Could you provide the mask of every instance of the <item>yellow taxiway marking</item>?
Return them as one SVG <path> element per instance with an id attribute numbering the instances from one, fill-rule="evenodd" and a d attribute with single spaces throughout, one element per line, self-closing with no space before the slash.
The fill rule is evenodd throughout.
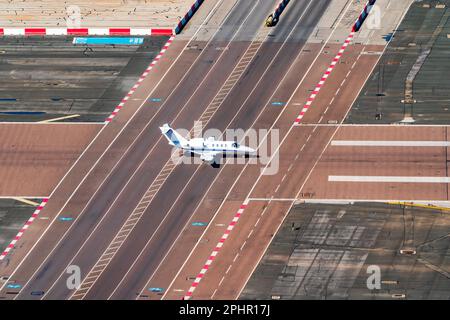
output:
<path id="1" fill-rule="evenodd" d="M 422 204 L 410 202 L 388 202 L 388 204 L 397 205 L 402 205 L 407 206 L 424 208 L 429 209 L 439 210 L 450 211 L 450 208 L 446 207 L 438 206 L 431 204 Z"/>
<path id="2" fill-rule="evenodd" d="M 39 206 L 39 203 L 37 203 L 33 201 L 23 198 L 18 197 L 14 197 L 13 199 L 33 206 Z"/>
<path id="3" fill-rule="evenodd" d="M 70 115 L 62 117 L 55 118 L 41 121 L 38 121 L 38 123 L 43 123 L 54 122 L 56 121 L 68 119 L 77 117 L 81 116 L 78 114 L 73 114 L 75 115 Z"/>

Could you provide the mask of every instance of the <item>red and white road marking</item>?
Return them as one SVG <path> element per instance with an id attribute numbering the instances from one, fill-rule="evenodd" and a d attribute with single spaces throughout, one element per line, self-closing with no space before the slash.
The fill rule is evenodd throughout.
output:
<path id="1" fill-rule="evenodd" d="M 184 300 L 189 300 L 198 285 L 208 270 L 213 261 L 221 249 L 224 243 L 227 239 L 230 233 L 234 228 L 240 217 L 242 215 L 248 204 L 249 200 L 245 200 L 243 204 L 242 204 L 237 212 L 219 241 L 201 270 L 192 284 L 188 291 L 184 297 Z"/>
<path id="2" fill-rule="evenodd" d="M 37 217 L 48 201 L 48 198 L 44 198 L 41 203 L 36 209 L 32 215 L 25 224 L 15 237 L 3 252 L 0 256 L 0 261 L 3 260 L 14 247 L 17 242 L 22 236 L 24 233 Z"/>
<path id="3" fill-rule="evenodd" d="M 136 90 L 147 76 L 156 64 L 161 58 L 173 41 L 175 37 L 171 36 L 160 52 L 154 59 L 144 72 L 140 77 L 136 83 L 122 100 L 119 104 L 105 121 L 106 124 L 110 123 L 113 119 L 123 107 L 125 103 L 131 96 Z"/>
<path id="4" fill-rule="evenodd" d="M 347 38 L 338 53 L 332 61 L 330 65 L 315 88 L 305 104 L 303 108 L 298 116 L 295 120 L 295 124 L 299 124 L 308 110 L 326 81 L 329 76 L 334 69 L 346 49 L 351 42 L 356 32 L 352 31 Z"/>
<path id="5" fill-rule="evenodd" d="M 132 36 L 136 36 L 140 35 L 145 36 L 166 35 L 170 36 L 174 34 L 173 29 L 171 28 L 95 28 L 51 28 L 41 27 L 19 28 L 2 28 L 0 30 L 0 36 L 65 36 L 69 35 L 86 36 L 96 35 L 115 36 L 122 36 L 127 35 Z"/>
<path id="6" fill-rule="evenodd" d="M 331 73 L 334 69 L 340 59 L 348 46 L 349 46 L 355 34 L 355 24 L 352 28 L 352 30 L 344 42 L 335 58 L 334 58 L 319 82 L 308 99 L 303 108 L 298 116 L 295 120 L 294 125 L 299 124 L 315 99 Z M 194 281 L 186 294 L 183 298 L 185 300 L 190 299 L 193 293 L 200 282 L 205 275 L 213 261 L 222 247 L 224 242 L 228 237 L 231 231 L 234 227 L 242 213 L 249 203 L 250 199 L 246 199 L 241 207 L 235 216 L 217 245 L 201 270 Z M 369 2 L 365 6 L 364 11 L 369 4 Z"/>

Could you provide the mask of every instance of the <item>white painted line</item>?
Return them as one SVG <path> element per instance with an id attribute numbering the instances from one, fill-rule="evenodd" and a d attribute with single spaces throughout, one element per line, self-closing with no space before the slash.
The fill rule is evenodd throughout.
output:
<path id="1" fill-rule="evenodd" d="M 25 35 L 25 29 L 23 28 L 4 28 L 4 34 L 7 35 Z"/>
<path id="2" fill-rule="evenodd" d="M 149 28 L 131 28 L 130 31 L 130 35 L 136 36 L 137 35 L 151 35 L 151 29 Z"/>
<path id="3" fill-rule="evenodd" d="M 412 176 L 328 176 L 328 181 L 337 182 L 383 182 L 406 183 L 450 183 L 450 177 L 434 177 Z"/>
<path id="4" fill-rule="evenodd" d="M 46 28 L 46 35 L 67 35 L 67 28 Z"/>
<path id="5" fill-rule="evenodd" d="M 331 144 L 333 146 L 362 146 L 385 147 L 450 147 L 450 141 L 395 141 L 361 140 L 333 140 Z"/>

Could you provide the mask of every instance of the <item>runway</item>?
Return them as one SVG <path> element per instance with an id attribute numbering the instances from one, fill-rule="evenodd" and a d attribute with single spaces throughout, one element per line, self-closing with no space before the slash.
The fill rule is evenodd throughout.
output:
<path id="1" fill-rule="evenodd" d="M 252 269 L 284 218 L 284 214 L 291 208 L 293 201 L 280 201 L 276 199 L 295 199 L 307 197 L 312 193 L 303 186 L 326 148 L 331 137 L 335 134 L 337 127 L 318 126 L 332 120 L 342 121 L 346 112 L 358 94 L 354 84 L 363 84 L 371 69 L 376 63 L 378 57 L 360 55 L 367 48 L 362 45 L 353 45 L 344 57 L 342 62 L 331 76 L 313 109 L 304 116 L 305 125 L 295 126 L 290 132 L 289 128 L 297 116 L 294 101 L 305 101 L 308 95 L 308 91 L 320 78 L 325 68 L 321 64 L 331 60 L 329 57 L 320 57 L 314 66 L 307 78 L 311 80 L 300 87 L 293 95 L 291 108 L 287 107 L 275 125 L 280 129 L 280 138 L 286 137 L 280 149 L 279 171 L 274 175 L 261 175 L 258 180 L 260 168 L 252 166 L 246 167 L 232 187 L 223 204 L 219 209 L 217 215 L 220 219 L 210 222 L 216 226 L 231 221 L 232 216 L 242 202 L 247 198 L 256 198 L 265 200 L 250 201 L 233 235 L 213 265 L 208 270 L 209 274 L 198 287 L 194 294 L 194 299 L 236 299 L 247 278 L 251 275 Z M 172 284 L 165 298 L 174 299 L 178 294 L 172 290 L 186 286 L 186 278 L 198 271 L 222 233 L 220 228 L 212 226 L 201 239 L 208 239 L 207 243 L 198 244 L 195 254 L 191 256 Z M 338 52 L 338 46 L 330 46 L 333 52 Z M 230 188 L 213 186 L 213 190 Z M 358 60 L 363 59 L 352 68 L 353 62 Z M 337 87 L 341 89 L 336 96 Z M 316 123 L 310 127 L 308 123 Z M 345 83 L 341 86 L 344 79 Z"/>
<path id="2" fill-rule="evenodd" d="M 262 176 L 257 179 L 260 168 L 249 166 L 239 175 L 233 185 L 223 188 L 231 192 L 225 192 L 224 200 L 217 209 L 206 232 L 202 234 L 197 233 L 198 240 L 195 247 L 172 282 L 163 298 L 175 299 L 190 286 L 200 270 L 205 270 L 203 266 L 209 258 L 225 229 L 242 203 L 249 201 L 238 223 L 226 243 L 207 270 L 208 274 L 201 277 L 203 281 L 195 286 L 194 299 L 237 299 L 242 289 L 287 213 L 297 199 L 308 198 L 315 194 L 305 187 L 327 147 L 330 141 L 338 131 L 338 127 L 321 126 L 330 123 L 341 123 L 378 60 L 380 55 L 367 55 L 366 52 L 382 52 L 384 45 L 355 44 L 350 46 L 342 60 L 328 80 L 313 107 L 305 116 L 301 125 L 290 128 L 298 113 L 298 102 L 306 101 L 310 90 L 319 80 L 326 67 L 325 58 L 321 56 L 313 66 L 305 81 L 294 93 L 289 104 L 274 126 L 280 130 L 280 137 L 283 143 L 280 149 L 279 171 L 273 176 Z M 147 287 L 167 283 L 162 276 L 151 280 Z M 339 48 L 327 43 L 327 50 L 333 58 Z M 320 185 L 312 183 L 313 187 L 321 189 Z M 211 195 L 217 197 L 217 191 L 213 191 Z M 211 190 L 218 190 L 216 185 Z M 164 264 L 161 270 L 168 266 Z"/>
<path id="3" fill-rule="evenodd" d="M 160 137 L 158 126 L 167 121 L 175 128 L 192 128 L 194 120 L 200 118 L 248 48 L 252 46 L 259 48 L 251 61 L 247 62 L 245 71 L 205 127 L 223 130 L 227 128 L 250 128 L 259 114 L 264 114 L 265 121 L 273 121 L 280 110 L 269 104 L 274 88 L 301 52 L 310 32 L 327 6 L 327 2 L 297 1 L 287 12 L 275 35 L 260 44 L 250 41 L 256 36 L 265 37 L 261 29 L 264 20 L 275 5 L 275 1 L 261 2 L 257 5 L 239 0 L 223 24 L 234 28 L 222 28 L 210 42 L 200 41 L 192 42 L 185 48 L 186 42 L 175 41 L 159 65 L 153 77 L 146 79 L 133 97 L 110 125 L 106 127 L 55 191 L 46 208 L 46 212 L 53 218 L 60 212 L 71 213 L 77 218 L 72 224 L 52 224 L 48 226 L 42 221 L 31 230 L 28 236 L 37 238 L 38 231 L 48 229 L 30 252 L 30 243 L 15 252 L 14 259 L 22 262 L 2 267 L 2 274 L 10 274 L 12 279 L 25 285 L 16 296 L 8 295 L 7 298 L 31 299 L 70 298 L 72 292 L 66 287 L 67 265 L 78 265 L 85 276 L 110 243 L 169 158 L 171 150 Z M 179 165 L 167 178 L 139 221 L 109 264 L 82 295 L 87 299 L 116 298 L 136 298 L 183 229 L 218 172 L 209 166 Z M 297 70 L 286 83 L 292 84 L 282 89 L 288 95 L 303 74 Z M 45 292 L 44 297 L 29 294 L 37 289 Z M 306 53 L 302 65 L 312 60 L 313 55 Z M 150 97 L 161 98 L 161 103 L 149 102 Z"/>
<path id="4" fill-rule="evenodd" d="M 195 292 L 193 299 L 236 299 L 294 202 L 299 199 L 312 199 L 321 194 L 323 183 L 313 180 L 327 154 L 331 141 L 339 136 L 342 122 L 377 62 L 385 45 L 372 44 L 373 34 L 361 37 L 349 47 L 299 125 L 293 125 L 304 103 L 341 47 L 340 35 L 355 18 L 346 11 L 352 2 L 346 3 L 334 18 L 331 30 L 339 30 L 327 40 L 306 42 L 329 8 L 329 1 L 296 1 L 291 3 L 276 28 L 269 30 L 263 27 L 264 20 L 276 5 L 276 1 L 251 2 L 241 0 L 233 2 L 219 1 L 191 40 L 176 39 L 154 71 L 141 85 L 110 125 L 106 126 L 52 194 L 44 212 L 52 219 L 61 214 L 71 214 L 76 219 L 70 224 L 39 221 L 32 228 L 20 247 L 15 250 L 9 264 L 0 265 L 0 272 L 23 286 L 15 295 L 1 289 L 0 295 L 12 299 L 182 299 L 243 202 L 247 204 L 233 233 Z M 161 136 L 158 127 L 167 121 L 175 128 L 191 129 L 197 119 L 205 120 L 204 129 L 267 129 L 276 130 L 282 143 L 270 163 L 248 164 L 227 164 L 218 169 L 206 165 L 188 164 L 173 165 L 170 160 L 172 149 Z M 66 268 L 71 265 L 80 266 L 83 281 L 79 289 L 73 291 L 66 286 Z M 274 175 L 263 175 L 260 170 L 271 165 L 277 166 Z M 30 295 L 36 291 L 43 291 L 43 295 Z M 319 180 L 332 173 L 320 174 Z"/>

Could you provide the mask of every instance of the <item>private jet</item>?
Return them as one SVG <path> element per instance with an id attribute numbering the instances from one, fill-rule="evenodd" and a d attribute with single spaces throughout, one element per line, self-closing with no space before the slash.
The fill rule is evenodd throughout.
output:
<path id="1" fill-rule="evenodd" d="M 208 137 L 207 139 L 201 138 L 195 138 L 188 140 L 183 137 L 167 124 L 164 124 L 160 129 L 162 133 L 166 138 L 170 145 L 177 147 L 187 153 L 189 152 L 193 155 L 199 155 L 201 160 L 202 160 L 216 168 L 220 163 L 220 155 L 246 156 L 247 157 L 256 153 L 256 151 L 249 147 L 240 145 L 240 144 L 234 141 L 221 141 L 217 140 L 213 137 Z"/>

